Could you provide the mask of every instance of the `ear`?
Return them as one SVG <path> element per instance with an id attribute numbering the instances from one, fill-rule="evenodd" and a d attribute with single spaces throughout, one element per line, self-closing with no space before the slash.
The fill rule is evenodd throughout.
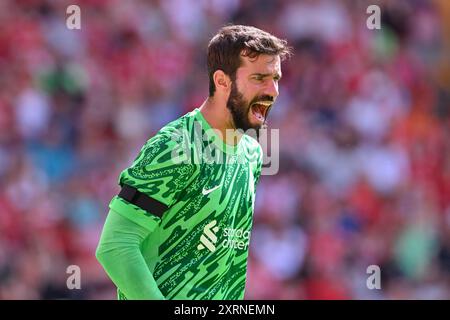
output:
<path id="1" fill-rule="evenodd" d="M 231 80 L 229 76 L 225 74 L 222 70 L 216 70 L 213 75 L 213 79 L 215 84 L 216 90 L 219 92 L 223 92 L 227 93 L 230 91 L 231 87 Z"/>

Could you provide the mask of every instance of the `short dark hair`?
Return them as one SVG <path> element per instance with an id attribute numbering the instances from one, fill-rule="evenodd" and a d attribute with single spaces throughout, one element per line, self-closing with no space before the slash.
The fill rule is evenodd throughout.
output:
<path id="1" fill-rule="evenodd" d="M 221 28 L 217 34 L 210 40 L 207 51 L 207 61 L 209 81 L 209 96 L 212 97 L 216 89 L 214 82 L 213 75 L 217 70 L 221 70 L 230 77 L 232 81 L 235 81 L 236 72 L 242 63 L 241 56 L 246 56 L 251 58 L 255 58 L 261 54 L 278 55 L 282 60 L 291 55 L 291 48 L 287 46 L 287 41 L 280 39 L 269 33 L 252 26 L 236 25 L 229 25 Z"/>

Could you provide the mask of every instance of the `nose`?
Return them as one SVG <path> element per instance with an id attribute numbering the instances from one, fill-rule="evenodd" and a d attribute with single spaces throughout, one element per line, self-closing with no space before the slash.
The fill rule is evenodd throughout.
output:
<path id="1" fill-rule="evenodd" d="M 272 80 L 267 81 L 266 91 L 265 94 L 268 95 L 272 96 L 275 100 L 279 94 L 278 86 L 278 82 L 276 80 L 272 79 Z"/>

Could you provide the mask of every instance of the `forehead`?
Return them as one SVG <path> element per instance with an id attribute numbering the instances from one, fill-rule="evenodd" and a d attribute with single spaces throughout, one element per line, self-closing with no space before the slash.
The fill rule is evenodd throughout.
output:
<path id="1" fill-rule="evenodd" d="M 241 61 L 242 61 L 241 65 L 238 69 L 237 72 L 244 75 L 254 73 L 261 73 L 268 74 L 266 73 L 275 74 L 281 74 L 281 61 L 279 55 L 270 55 L 262 54 L 254 58 L 250 58 L 246 56 L 241 56 Z"/>

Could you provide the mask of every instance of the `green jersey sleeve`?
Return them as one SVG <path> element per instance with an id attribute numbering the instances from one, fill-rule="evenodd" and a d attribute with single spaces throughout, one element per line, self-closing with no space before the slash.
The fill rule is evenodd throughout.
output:
<path id="1" fill-rule="evenodd" d="M 176 202 L 179 194 L 185 187 L 195 179 L 196 166 L 189 162 L 183 161 L 183 137 L 174 130 L 163 130 L 146 142 L 131 166 L 122 171 L 118 181 L 120 186 L 126 184 L 135 188 L 139 191 L 169 207 Z M 151 231 L 160 223 L 161 219 L 155 215 L 136 206 L 117 196 L 112 199 L 109 207 L 113 210 Z"/>
<path id="2" fill-rule="evenodd" d="M 105 222 L 99 243 L 96 252 L 96 257 L 108 275 L 117 287 L 120 299 L 164 299 L 152 274 L 145 261 L 140 249 L 144 240 L 148 235 L 148 230 L 123 217 L 115 212 L 110 210 Z"/>

